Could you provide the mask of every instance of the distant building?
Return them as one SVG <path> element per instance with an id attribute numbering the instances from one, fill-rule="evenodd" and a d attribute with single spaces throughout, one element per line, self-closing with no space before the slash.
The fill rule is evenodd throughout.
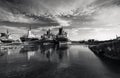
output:
<path id="1" fill-rule="evenodd" d="M 116 34 L 116 39 L 119 40 L 120 40 L 120 36 L 117 36 Z"/>
<path id="2" fill-rule="evenodd" d="M 96 41 L 93 39 L 89 39 L 88 41 L 89 43 L 94 42 Z"/>

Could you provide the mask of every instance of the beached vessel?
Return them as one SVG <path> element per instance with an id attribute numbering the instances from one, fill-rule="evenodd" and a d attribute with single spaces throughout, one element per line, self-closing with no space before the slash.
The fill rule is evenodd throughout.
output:
<path id="1" fill-rule="evenodd" d="M 11 37 L 8 30 L 7 31 L 6 33 L 0 33 L 0 39 L 1 43 L 10 43 L 14 42 L 14 41 Z"/>
<path id="2" fill-rule="evenodd" d="M 30 29 L 29 29 L 27 34 L 26 34 L 21 37 L 20 38 L 21 41 L 24 42 L 30 42 L 28 43 L 34 42 L 39 40 L 31 31 L 31 26 Z"/>
<path id="3" fill-rule="evenodd" d="M 55 35 L 52 33 L 51 32 L 50 28 L 46 33 L 41 36 L 40 43 L 45 44 L 43 45 L 54 44 L 55 40 Z"/>
<path id="4" fill-rule="evenodd" d="M 57 35 L 56 34 L 55 42 L 58 44 L 70 44 L 71 43 L 67 36 L 67 32 L 64 31 L 62 27 L 58 29 L 60 30 L 59 31 Z"/>

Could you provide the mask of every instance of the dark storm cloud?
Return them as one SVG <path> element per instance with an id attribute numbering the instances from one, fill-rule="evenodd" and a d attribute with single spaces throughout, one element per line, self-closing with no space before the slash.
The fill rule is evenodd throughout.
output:
<path id="1" fill-rule="evenodd" d="M 0 3 L 1 3 L 1 7 L 5 7 L 4 8 L 9 10 L 13 12 L 21 12 L 30 13 L 38 15 L 41 13 L 47 12 L 50 13 L 54 14 L 57 13 L 71 10 L 72 9 L 79 7 L 82 5 L 83 6 L 90 2 L 94 1 L 92 0 L 1 0 Z"/>
<path id="2" fill-rule="evenodd" d="M 120 5 L 120 0 L 98 0 L 94 1 L 91 5 L 94 5 L 98 7 L 105 7 L 118 6 Z"/>
<path id="3" fill-rule="evenodd" d="M 48 9 L 41 5 L 44 5 L 40 2 L 38 3 L 39 0 L 0 0 L 0 21 L 16 22 L 18 22 L 18 24 L 21 23 L 38 23 L 40 25 L 59 25 L 55 19 L 51 17 L 52 18 L 49 18 L 45 16 L 44 16 L 48 11 Z M 42 14 L 43 12 L 43 16 L 40 16 L 40 14 Z"/>
<path id="4" fill-rule="evenodd" d="M 103 7 L 103 8 L 111 6 L 116 5 L 118 6 L 120 2 L 120 0 L 0 0 L 0 20 L 2 20 L 14 22 L 20 22 L 35 23 L 33 22 L 37 23 L 40 22 L 38 23 L 48 22 L 46 23 L 51 22 L 57 22 L 59 21 L 55 19 L 59 17 L 55 17 L 53 18 L 54 15 L 59 14 L 66 14 L 66 15 L 70 13 L 76 18 L 77 19 L 74 19 L 72 18 L 73 21 L 77 21 L 79 20 L 81 22 L 88 22 L 95 21 L 94 19 L 95 13 L 97 16 L 97 14 L 96 10 L 100 10 L 101 9 L 96 9 L 96 7 L 99 8 Z M 75 10 L 79 9 L 77 8 L 81 9 L 76 13 L 76 16 L 73 15 L 75 13 L 71 12 L 70 11 L 74 9 Z M 47 18 L 43 16 L 41 18 L 40 15 L 49 15 L 53 17 L 51 18 Z M 92 6 L 88 6 L 91 5 L 92 5 L 93 8 L 88 8 Z M 82 7 L 82 12 L 81 10 Z"/>
<path id="5" fill-rule="evenodd" d="M 18 13 L 21 12 L 22 14 L 22 12 L 35 14 L 38 15 L 41 13 L 46 12 L 53 12 L 53 10 L 56 10 L 60 7 L 58 6 L 62 6 L 66 7 L 66 2 L 68 4 L 73 3 L 71 1 L 75 2 L 73 1 L 75 0 L 1 0 L 0 3 L 1 5 L 0 6 L 3 7 L 3 8 L 13 12 L 13 13 L 18 12 Z"/>
<path id="6" fill-rule="evenodd" d="M 58 23 L 57 25 L 64 25 L 59 23 L 64 23 L 65 23 L 66 25 L 65 20 L 64 20 L 56 16 L 54 16 L 62 13 L 69 14 L 72 9 L 76 9 L 76 8 L 85 6 L 95 0 L 0 0 L 0 21 L 18 22 L 23 23 L 46 23 L 48 24 L 49 22 L 51 26 L 51 23 L 56 23 L 54 24 Z"/>

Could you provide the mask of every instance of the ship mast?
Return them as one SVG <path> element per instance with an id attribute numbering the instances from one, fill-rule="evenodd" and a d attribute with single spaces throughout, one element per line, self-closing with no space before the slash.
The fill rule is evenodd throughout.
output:
<path id="1" fill-rule="evenodd" d="M 31 30 L 31 25 L 28 30 L 27 38 L 28 37 L 29 37 Z"/>
<path id="2" fill-rule="evenodd" d="M 35 36 L 31 31 L 31 25 L 29 29 L 28 28 L 28 33 L 27 37 L 30 38 L 34 38 Z"/>
<path id="3" fill-rule="evenodd" d="M 6 37 L 8 40 L 9 36 L 9 32 L 7 28 L 6 33 Z"/>

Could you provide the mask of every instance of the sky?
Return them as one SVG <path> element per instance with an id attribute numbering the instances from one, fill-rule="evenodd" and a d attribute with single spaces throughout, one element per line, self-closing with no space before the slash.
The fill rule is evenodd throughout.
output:
<path id="1" fill-rule="evenodd" d="M 68 34 L 68 37 L 72 40 L 86 40 L 90 39 L 105 40 L 112 39 L 116 37 L 116 35 L 120 36 L 120 0 L 0 0 L 0 32 L 5 32 L 6 28 L 7 29 L 13 34 L 13 37 L 18 38 L 22 35 L 25 34 L 29 26 L 32 26 L 33 30 L 32 30 L 35 34 L 40 36 L 42 34 L 46 32 L 44 31 L 50 28 L 53 32 L 57 32 L 57 28 L 58 28 L 61 26 L 63 26 L 66 32 L 67 30 Z"/>

